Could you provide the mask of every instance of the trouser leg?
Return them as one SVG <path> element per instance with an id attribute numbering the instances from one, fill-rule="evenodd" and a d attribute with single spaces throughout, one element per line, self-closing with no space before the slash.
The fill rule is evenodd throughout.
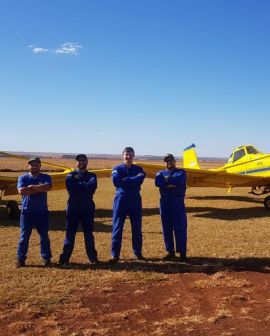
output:
<path id="1" fill-rule="evenodd" d="M 171 216 L 170 205 L 165 202 L 161 201 L 160 206 L 160 211 L 162 224 L 163 234 L 164 241 L 166 250 L 170 253 L 174 252 L 174 246 L 173 229 L 173 225 Z"/>
<path id="2" fill-rule="evenodd" d="M 79 222 L 79 217 L 77 213 L 72 211 L 72 212 L 67 211 L 66 224 L 66 236 L 64 241 L 63 252 L 60 256 L 60 262 L 69 262 L 69 260 L 73 251 L 75 240 L 75 238 Z"/>
<path id="3" fill-rule="evenodd" d="M 130 219 L 132 231 L 132 243 L 133 251 L 135 255 L 141 255 L 142 253 L 142 211 L 141 206 L 133 211 L 130 212 Z"/>
<path id="4" fill-rule="evenodd" d="M 93 234 L 94 214 L 94 210 L 90 209 L 89 211 L 81 215 L 81 222 L 84 234 L 85 246 L 87 255 L 90 261 L 95 261 L 97 258 L 97 252 L 95 248 L 94 236 Z"/>
<path id="5" fill-rule="evenodd" d="M 24 261 L 27 257 L 28 248 L 29 244 L 29 240 L 32 232 L 33 224 L 33 218 L 32 220 L 31 214 L 25 214 L 21 213 L 20 218 L 20 236 L 18 244 L 17 255 L 18 260 Z"/>
<path id="6" fill-rule="evenodd" d="M 112 243 L 111 252 L 112 256 L 118 258 L 120 255 L 121 248 L 122 242 L 122 236 L 124 224 L 126 218 L 127 212 L 125 201 L 125 200 L 118 196 L 116 196 L 114 200 L 113 211 L 113 222 L 112 239 Z"/>
<path id="7" fill-rule="evenodd" d="M 176 245 L 176 252 L 180 252 L 182 254 L 186 254 L 187 244 L 187 219 L 185 205 L 178 202 L 179 203 L 174 205 L 173 214 L 173 225 L 175 237 Z"/>
<path id="8" fill-rule="evenodd" d="M 49 235 L 48 236 L 49 226 L 49 214 L 50 213 L 47 212 L 43 213 L 35 214 L 35 223 L 38 233 L 40 237 L 40 251 L 41 255 L 44 260 L 50 260 L 52 256 L 51 253 Z"/>

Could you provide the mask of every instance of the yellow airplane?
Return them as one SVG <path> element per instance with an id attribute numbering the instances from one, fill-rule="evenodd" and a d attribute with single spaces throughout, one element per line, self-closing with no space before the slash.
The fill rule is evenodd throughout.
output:
<path id="1" fill-rule="evenodd" d="M 196 145 L 192 145 L 184 149 L 183 156 L 183 165 L 187 175 L 187 185 L 193 187 L 225 187 L 229 191 L 234 187 L 251 187 L 251 193 L 257 195 L 265 194 L 270 192 L 270 154 L 264 154 L 260 152 L 252 145 L 247 145 L 236 148 L 232 153 L 227 163 L 223 166 L 219 168 L 206 170 L 207 169 L 200 169 L 195 149 Z M 2 196 L 13 195 L 17 195 L 17 177 L 5 176 L 0 176 L 0 205 L 6 205 L 9 214 L 11 218 L 17 218 L 19 213 L 18 205 L 16 201 L 6 201 L 2 200 Z M 52 190 L 58 190 L 65 189 L 65 179 L 67 174 L 74 169 L 42 161 L 42 163 L 62 169 L 62 172 L 51 173 L 53 187 Z M 143 167 L 148 178 L 155 178 L 157 171 L 164 169 L 164 165 L 148 164 L 144 162 L 137 162 Z M 112 169 L 89 170 L 94 173 L 99 177 L 108 177 L 111 173 Z M 264 205 L 267 210 L 270 210 L 270 195 L 264 199 Z M 28 158 L 0 151 L 0 153 L 10 157 L 16 157 L 28 160 Z"/>
<path id="2" fill-rule="evenodd" d="M 17 201 L 12 200 L 3 200 L 2 198 L 3 196 L 14 195 L 18 195 L 17 186 L 17 176 L 0 176 L 0 205 L 6 206 L 10 218 L 14 219 L 18 218 L 20 212 Z M 41 160 L 42 164 L 45 164 L 49 166 L 57 168 L 63 170 L 60 172 L 53 172 L 48 174 L 51 176 L 52 182 L 52 187 L 51 191 L 60 190 L 66 189 L 65 180 L 68 173 L 74 170 L 73 168 L 62 166 L 55 164 L 49 163 Z M 97 175 L 97 177 L 106 177 L 110 176 L 112 169 L 98 169 L 96 170 L 89 170 Z M 0 151 L 0 154 L 10 157 L 22 159 L 28 161 L 28 157 L 16 155 L 5 152 Z"/>
<path id="3" fill-rule="evenodd" d="M 187 174 L 187 185 L 191 187 L 223 187 L 227 188 L 229 192 L 234 187 L 251 187 L 251 193 L 257 195 L 265 194 L 270 192 L 270 154 L 264 154 L 260 152 L 252 145 L 247 145 L 236 148 L 232 153 L 227 163 L 223 166 L 219 168 L 206 170 L 207 169 L 200 169 L 195 149 L 196 145 L 192 144 L 192 145 L 184 149 L 183 156 L 183 166 Z M 157 165 L 141 163 L 148 177 L 154 177 L 158 170 L 164 169 L 163 165 L 157 166 Z M 267 210 L 270 210 L 270 196 L 267 196 L 264 201 L 264 205 Z"/>

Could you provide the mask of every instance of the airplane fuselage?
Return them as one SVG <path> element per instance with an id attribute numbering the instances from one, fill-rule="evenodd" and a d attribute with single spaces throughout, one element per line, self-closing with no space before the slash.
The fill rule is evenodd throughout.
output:
<path id="1" fill-rule="evenodd" d="M 203 170 L 200 168 L 195 149 L 196 146 L 193 144 L 184 149 L 183 159 L 184 165 L 188 175 L 188 185 L 193 186 L 206 186 L 227 187 L 229 191 L 232 187 L 251 186 L 251 193 L 255 195 L 260 195 L 270 193 L 270 154 L 265 154 L 258 151 L 254 146 L 250 145 L 240 146 L 233 151 L 228 161 L 224 166 L 215 169 Z M 264 200 L 265 209 L 270 210 L 270 196 L 267 196 Z"/>
<path id="2" fill-rule="evenodd" d="M 270 176 L 270 155 L 268 154 L 263 154 L 259 153 L 257 154 L 246 154 L 245 156 L 238 160 L 234 163 L 228 163 L 226 164 L 222 167 L 217 169 L 217 171 L 224 170 L 229 173 L 232 173 L 245 175 L 264 176 L 264 177 L 269 176 Z"/>

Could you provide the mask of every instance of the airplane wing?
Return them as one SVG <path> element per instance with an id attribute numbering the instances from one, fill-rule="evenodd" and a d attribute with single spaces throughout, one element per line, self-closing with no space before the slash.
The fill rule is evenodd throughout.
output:
<path id="1" fill-rule="evenodd" d="M 18 177 L 16 176 L 0 176 L 0 190 L 2 190 L 2 195 L 8 196 L 9 195 L 14 195 L 18 194 L 17 187 L 17 183 Z M 67 169 L 62 172 L 54 173 L 48 173 L 48 175 L 50 175 L 52 179 L 52 183 L 53 187 L 52 190 L 58 190 L 65 189 L 65 179 L 67 174 L 73 170 L 71 169 Z"/>
<path id="2" fill-rule="evenodd" d="M 45 164 L 63 170 L 62 172 L 57 172 L 47 173 L 51 176 L 52 182 L 52 191 L 65 189 L 66 187 L 65 183 L 66 175 L 72 171 L 73 171 L 73 168 L 68 167 L 55 164 L 48 162 L 42 160 L 42 164 Z M 0 176 L 0 191 L 2 191 L 2 196 L 5 195 L 5 196 L 10 195 L 14 195 L 18 194 L 17 187 L 17 182 L 18 176 Z M 105 177 L 110 177 L 112 170 L 110 169 L 98 169 L 94 170 L 89 170 L 96 174 L 98 178 Z M 5 152 L 0 151 L 0 154 L 4 154 L 6 156 L 26 160 L 30 159 L 28 157 L 12 154 Z"/>
<path id="3" fill-rule="evenodd" d="M 270 177 L 253 176 L 247 175 L 243 175 L 232 173 L 227 173 L 223 171 L 213 171 L 201 169 L 183 168 L 186 172 L 187 176 L 187 185 L 194 187 L 222 187 L 229 188 L 236 187 L 257 186 L 261 185 L 262 186 L 270 184 Z M 140 161 L 139 165 L 143 168 L 145 172 L 147 177 L 154 178 L 157 172 L 164 169 L 164 165 L 160 165 L 141 163 Z"/>
<path id="4" fill-rule="evenodd" d="M 60 190 L 65 188 L 65 178 L 68 173 L 72 171 L 73 171 L 73 169 L 68 167 L 46 162 L 42 160 L 42 163 L 52 167 L 53 167 L 64 170 L 61 172 L 49 173 L 52 179 L 52 182 L 53 186 L 52 190 Z M 18 177 L 16 176 L 0 176 L 0 189 L 2 192 L 1 196 L 5 195 L 5 196 L 18 194 L 17 187 L 17 181 Z M 29 159 L 28 157 L 14 154 L 11 154 L 7 152 L 0 151 L 0 154 L 2 154 L 9 157 L 16 158 L 17 158 L 28 161 Z"/>
<path id="5" fill-rule="evenodd" d="M 198 170 L 198 169 L 185 168 L 187 176 L 187 185 L 194 187 L 220 187 L 229 188 L 236 187 L 259 186 L 270 185 L 270 177 L 264 177 L 245 175 L 215 171 L 211 171 L 202 169 Z M 17 177 L 7 176 L 0 176 L 0 188 L 5 196 L 10 195 L 17 195 Z M 69 168 L 61 172 L 53 173 L 49 173 L 52 179 L 53 186 L 52 190 L 61 190 L 66 188 L 65 183 L 66 175 L 73 170 Z M 138 164 L 145 170 L 147 178 L 155 178 L 157 172 L 164 169 L 163 165 L 148 164 L 139 162 Z M 110 177 L 112 170 L 110 169 L 99 169 L 90 171 L 96 174 L 98 178 Z"/>
<path id="6" fill-rule="evenodd" d="M 18 177 L 10 176 L 0 176 L 0 188 L 5 196 L 18 194 L 17 187 L 17 181 Z M 65 181 L 66 179 L 66 175 L 72 171 L 74 170 L 72 168 L 68 168 L 63 171 L 64 172 L 49 173 L 47 174 L 51 176 L 52 182 L 52 187 L 51 191 L 60 190 L 66 189 Z M 110 177 L 112 170 L 110 169 L 98 169 L 94 170 L 88 170 L 96 174 L 98 178 L 109 177 Z"/>
<path id="7" fill-rule="evenodd" d="M 59 173 L 48 173 L 49 176 L 50 174 L 52 181 L 52 187 L 51 191 L 57 190 L 61 190 L 66 189 L 66 183 L 65 185 L 66 175 L 69 173 L 74 170 L 71 168 L 69 168 L 64 171 Z M 109 177 L 111 174 L 112 170 L 110 169 L 97 169 L 95 170 L 88 170 L 91 172 L 96 174 L 98 178 Z"/>

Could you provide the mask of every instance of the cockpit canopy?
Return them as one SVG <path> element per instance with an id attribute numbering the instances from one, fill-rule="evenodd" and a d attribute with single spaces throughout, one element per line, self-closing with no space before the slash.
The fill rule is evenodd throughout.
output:
<path id="1" fill-rule="evenodd" d="M 243 146 L 239 147 L 231 154 L 229 158 L 228 163 L 233 163 L 239 160 L 246 155 L 251 154 L 259 154 L 259 152 L 255 147 L 251 145 L 246 145 L 248 146 Z"/>

